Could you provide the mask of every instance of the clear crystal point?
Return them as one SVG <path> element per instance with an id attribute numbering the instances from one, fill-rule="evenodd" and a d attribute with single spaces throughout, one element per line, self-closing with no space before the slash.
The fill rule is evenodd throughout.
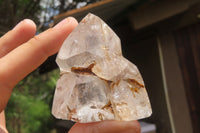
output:
<path id="1" fill-rule="evenodd" d="M 149 100 L 142 77 L 136 66 L 122 56 L 120 39 L 118 37 L 107 24 L 98 17 L 90 13 L 79 23 L 79 24 L 64 42 L 57 56 L 56 61 L 60 69 L 62 75 L 61 76 L 57 83 L 52 110 L 52 114 L 57 118 L 62 119 L 66 119 L 78 122 L 91 122 L 105 120 L 114 120 L 112 119 L 127 121 L 141 119 L 150 116 L 152 112 Z"/>

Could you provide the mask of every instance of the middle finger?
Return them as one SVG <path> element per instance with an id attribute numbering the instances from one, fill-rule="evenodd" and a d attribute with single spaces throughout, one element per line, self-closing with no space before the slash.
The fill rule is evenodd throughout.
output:
<path id="1" fill-rule="evenodd" d="M 14 28 L 14 29 L 10 31 L 2 37 L 0 39 L 0 58 L 4 56 L 11 51 L 20 45 L 26 42 L 35 35 L 36 30 L 36 26 L 34 22 L 32 20 L 26 19 L 22 21 Z"/>

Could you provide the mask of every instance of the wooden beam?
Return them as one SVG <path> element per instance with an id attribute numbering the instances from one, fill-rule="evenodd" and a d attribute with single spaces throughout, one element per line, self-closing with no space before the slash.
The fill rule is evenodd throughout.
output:
<path id="1" fill-rule="evenodd" d="M 162 72 L 164 85 L 166 98 L 167 100 L 168 112 L 170 116 L 171 125 L 173 133 L 192 133 L 193 131 L 191 120 L 191 117 L 189 113 L 189 107 L 187 102 L 183 79 L 183 77 L 179 64 L 178 54 L 176 50 L 176 46 L 174 38 L 172 32 L 167 32 L 169 33 L 160 34 L 158 37 L 158 44 L 160 57 Z"/>
<path id="2" fill-rule="evenodd" d="M 198 23 L 199 24 L 194 24 L 190 26 L 181 29 L 174 32 L 174 36 L 176 41 L 176 47 L 178 52 L 180 63 L 185 85 L 185 89 L 187 97 L 188 102 L 190 107 L 190 114 L 192 118 L 192 123 L 194 131 L 194 133 L 200 133 L 200 105 L 199 107 L 200 99 L 200 72 L 200 56 L 199 52 L 200 48 L 200 24 Z"/>
<path id="3" fill-rule="evenodd" d="M 184 12 L 189 9 L 190 5 L 195 3 L 196 0 L 176 0 L 172 1 L 166 0 L 162 0 L 164 1 L 157 1 L 148 5 L 142 7 L 135 11 L 131 13 L 130 14 L 129 18 L 131 22 L 134 29 L 140 29 L 148 26 L 161 21 L 165 19 L 169 18 L 173 16 Z"/>
<path id="4" fill-rule="evenodd" d="M 54 24 L 57 23 L 64 18 L 69 17 L 67 16 L 72 16 L 79 20 L 84 16 L 90 12 L 95 14 L 99 16 L 103 19 L 105 20 L 110 18 L 116 15 L 125 9 L 129 6 L 137 2 L 139 0 L 126 0 L 128 1 L 120 0 L 105 0 L 92 4 L 90 4 L 81 8 L 72 10 L 58 15 L 54 16 Z"/>
<path id="5" fill-rule="evenodd" d="M 176 27 L 179 28 L 185 27 L 185 26 L 193 24 L 200 21 L 200 2 L 196 3 L 194 5 L 190 6 L 190 9 L 182 15 L 179 19 L 178 23 Z"/>
<path id="6" fill-rule="evenodd" d="M 96 7 L 101 6 L 114 1 L 115 0 L 103 0 L 105 1 L 101 1 L 93 4 L 88 5 L 78 9 L 74 9 L 70 11 L 68 11 L 64 13 L 54 16 L 54 20 L 60 19 L 66 17 L 66 16 L 70 16 L 76 13 L 82 12 L 87 10 L 91 10 L 91 9 Z"/>

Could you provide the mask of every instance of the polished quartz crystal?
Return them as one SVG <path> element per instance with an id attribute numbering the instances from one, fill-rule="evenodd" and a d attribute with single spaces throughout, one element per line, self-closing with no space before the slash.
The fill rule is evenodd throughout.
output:
<path id="1" fill-rule="evenodd" d="M 141 119 L 150 116 L 152 112 L 149 100 L 142 77 L 136 66 L 122 56 L 120 38 L 113 32 L 109 26 L 98 17 L 92 14 L 88 14 L 79 24 L 64 42 L 57 56 L 56 60 L 61 72 L 61 76 L 57 83 L 52 109 L 52 113 L 56 118 L 70 120 L 83 123 L 106 120 L 118 120 L 127 121 Z"/>

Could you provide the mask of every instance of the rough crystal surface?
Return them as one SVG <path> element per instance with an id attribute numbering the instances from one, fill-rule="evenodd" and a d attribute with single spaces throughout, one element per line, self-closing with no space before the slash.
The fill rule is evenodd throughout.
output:
<path id="1" fill-rule="evenodd" d="M 122 56 L 120 39 L 118 37 L 110 28 L 107 24 L 103 22 L 100 18 L 92 14 L 88 14 L 79 24 L 64 42 L 57 56 L 56 60 L 61 72 L 61 76 L 57 83 L 52 109 L 52 113 L 56 118 L 63 119 L 67 119 L 78 122 L 91 122 L 105 120 L 111 120 L 111 119 L 127 121 L 141 119 L 150 116 L 152 112 L 149 100 L 142 77 L 136 66 Z"/>

